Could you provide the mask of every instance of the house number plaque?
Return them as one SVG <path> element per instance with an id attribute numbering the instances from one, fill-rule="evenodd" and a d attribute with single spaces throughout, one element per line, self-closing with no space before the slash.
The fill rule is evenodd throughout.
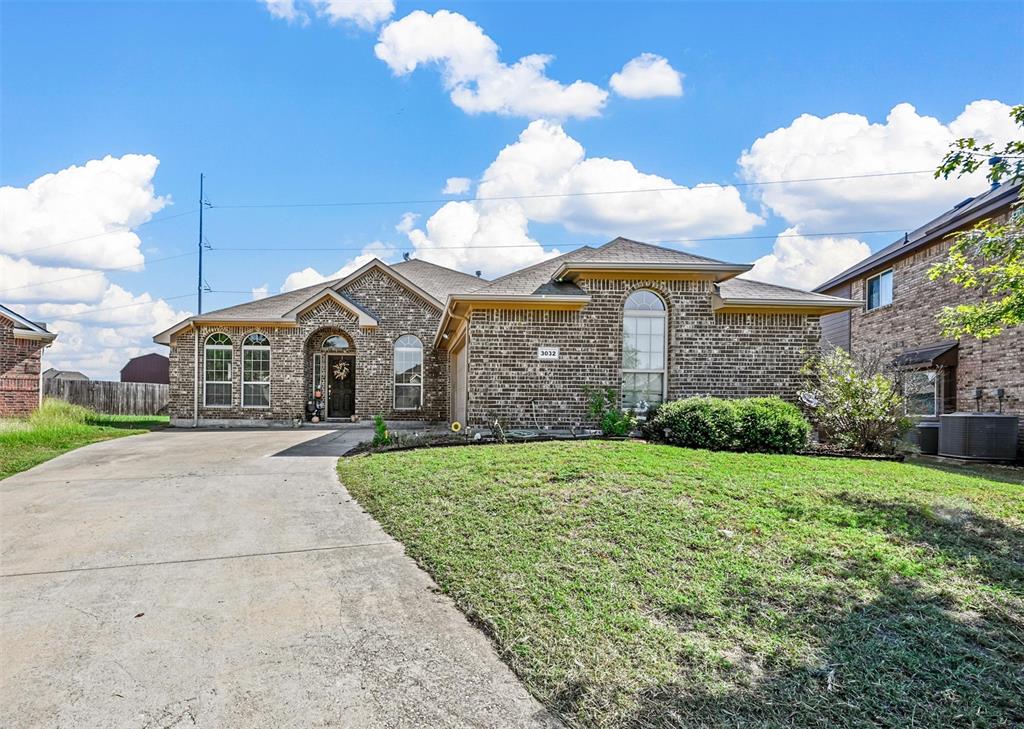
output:
<path id="1" fill-rule="evenodd" d="M 537 351 L 537 356 L 538 360 L 559 360 L 559 348 L 555 347 L 539 347 Z"/>

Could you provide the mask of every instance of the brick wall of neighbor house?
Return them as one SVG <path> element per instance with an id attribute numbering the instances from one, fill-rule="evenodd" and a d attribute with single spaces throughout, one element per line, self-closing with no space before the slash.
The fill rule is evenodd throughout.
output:
<path id="1" fill-rule="evenodd" d="M 777 394 L 794 400 L 800 382 L 799 369 L 808 356 L 817 349 L 820 335 L 819 317 L 796 314 L 715 314 L 711 307 L 711 281 L 633 281 L 584 279 L 577 282 L 593 299 L 579 312 L 531 310 L 477 310 L 470 314 L 468 340 L 468 422 L 472 425 L 484 425 L 499 417 L 505 425 L 562 427 L 592 421 L 587 412 L 586 387 L 611 386 L 620 391 L 621 379 L 623 304 L 629 293 L 642 287 L 658 291 L 668 303 L 668 399 L 704 394 L 734 397 Z M 538 361 L 537 348 L 550 346 L 560 348 L 558 361 Z"/>
<path id="2" fill-rule="evenodd" d="M 382 413 L 387 419 L 444 421 L 448 418 L 447 359 L 431 346 L 440 318 L 440 310 L 408 291 L 385 273 L 373 270 L 346 286 L 343 293 L 378 317 L 379 326 L 359 329 L 355 316 L 332 301 L 325 301 L 302 315 L 297 326 L 284 327 L 224 326 L 203 326 L 200 331 L 200 343 L 213 332 L 223 332 L 231 338 L 233 350 L 232 387 L 232 406 L 208 408 L 203 405 L 201 386 L 199 414 L 200 419 L 242 419 L 280 421 L 303 417 L 305 404 L 312 395 L 312 365 L 310 345 L 333 333 L 345 334 L 354 345 L 355 367 L 356 415 L 364 419 Z M 393 343 L 403 334 L 416 335 L 424 345 L 424 406 L 416 410 L 394 410 Z M 241 344 L 245 337 L 255 331 L 266 335 L 271 344 L 271 408 L 242 408 L 241 403 Z M 193 335 L 187 332 L 173 338 L 170 351 L 171 393 L 169 409 L 172 418 L 191 419 L 193 404 Z M 200 383 L 204 372 L 203 351 L 200 345 L 199 360 Z"/>
<path id="3" fill-rule="evenodd" d="M 977 300 L 974 295 L 946 281 L 931 281 L 927 274 L 930 267 L 947 255 L 949 242 L 924 248 L 893 263 L 893 303 L 870 311 L 859 309 L 851 313 L 851 345 L 854 352 L 878 348 L 894 353 L 946 340 L 936 317 L 942 307 Z M 956 410 L 975 410 L 974 389 L 981 388 L 985 391 L 980 405 L 981 411 L 996 412 L 1000 404 L 991 392 L 996 388 L 1004 388 L 1003 413 L 1020 415 L 1022 425 L 1018 443 L 1019 454 L 1024 454 L 1024 328 L 1016 327 L 984 343 L 968 336 L 961 339 L 956 377 Z M 865 298 L 865 277 L 852 281 L 852 298 Z"/>
<path id="4" fill-rule="evenodd" d="M 41 356 L 45 343 L 34 340 L 15 338 L 13 332 L 13 322 L 5 317 L 0 317 L 0 416 L 23 416 L 29 414 L 38 407 L 40 399 L 40 384 Z"/>

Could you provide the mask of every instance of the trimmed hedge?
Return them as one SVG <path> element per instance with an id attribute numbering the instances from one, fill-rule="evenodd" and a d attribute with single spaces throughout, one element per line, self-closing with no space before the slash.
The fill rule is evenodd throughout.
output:
<path id="1" fill-rule="evenodd" d="M 707 397 L 695 397 L 663 404 L 652 414 L 642 428 L 643 435 L 649 440 L 690 448 L 771 453 L 793 453 L 806 445 L 811 427 L 797 407 L 776 397 L 731 400 Z"/>

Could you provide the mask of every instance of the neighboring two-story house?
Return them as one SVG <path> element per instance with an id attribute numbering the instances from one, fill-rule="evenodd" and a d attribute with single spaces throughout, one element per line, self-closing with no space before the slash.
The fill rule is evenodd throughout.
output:
<path id="1" fill-rule="evenodd" d="M 943 280 L 930 280 L 928 269 L 945 258 L 951 244 L 950 235 L 985 220 L 1008 216 L 1020 192 L 1021 184 L 1004 184 L 963 202 L 816 288 L 815 292 L 863 301 L 865 306 L 822 316 L 823 345 L 841 347 L 855 354 L 880 353 L 890 357 L 904 372 L 903 380 L 908 412 L 912 416 L 935 417 L 943 413 L 978 410 L 1020 415 L 1022 427 L 1018 442 L 1018 455 L 1024 454 L 1024 327 L 1006 329 L 1001 335 L 984 342 L 968 336 L 956 341 L 943 336 L 937 317 L 943 307 L 980 300 L 980 295 Z"/>

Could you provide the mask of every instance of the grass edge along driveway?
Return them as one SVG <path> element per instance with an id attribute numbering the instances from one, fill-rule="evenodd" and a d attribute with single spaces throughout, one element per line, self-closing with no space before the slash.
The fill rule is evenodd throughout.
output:
<path id="1" fill-rule="evenodd" d="M 697 451 L 633 442 L 553 443 L 424 450 L 341 459 L 339 479 L 495 642 L 501 654 L 533 693 L 572 727 L 809 726 L 1013 726 L 1024 718 L 1024 486 L 901 463 Z"/>
<path id="2" fill-rule="evenodd" d="M 47 399 L 27 418 L 0 418 L 0 480 L 23 471 L 66 452 L 92 443 L 147 432 L 167 425 L 169 421 L 166 416 L 102 415 L 88 409 L 56 399 Z"/>

